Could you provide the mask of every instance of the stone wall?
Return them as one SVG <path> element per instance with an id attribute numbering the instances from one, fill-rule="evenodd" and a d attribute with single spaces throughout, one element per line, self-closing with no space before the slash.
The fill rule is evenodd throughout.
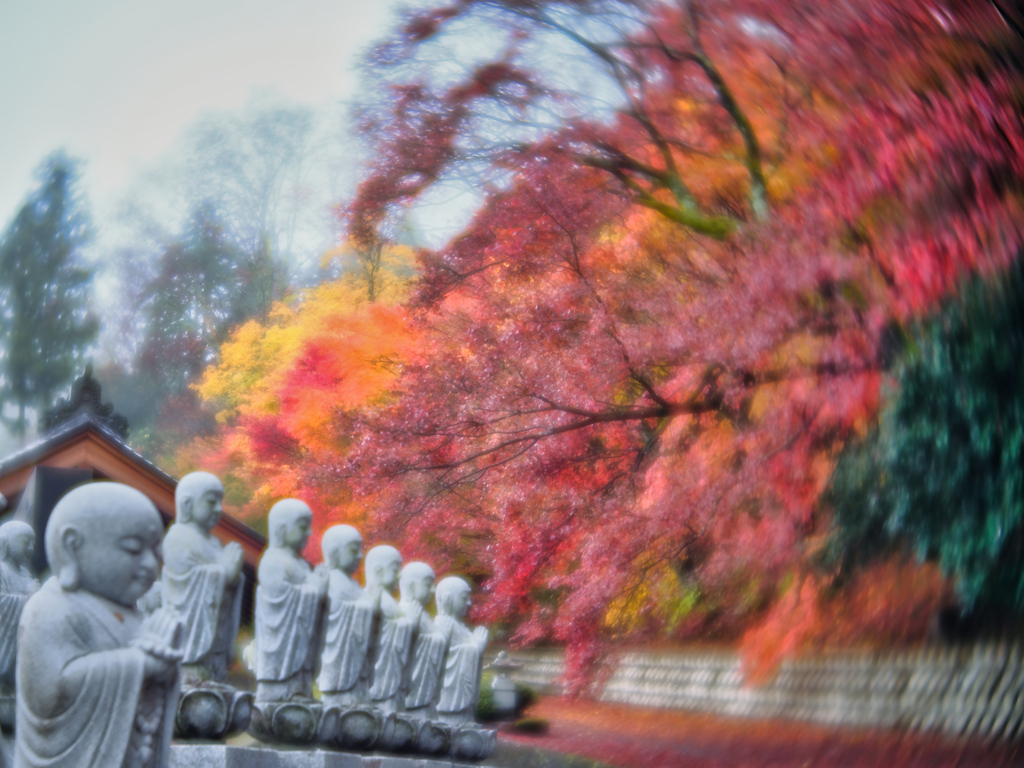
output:
<path id="1" fill-rule="evenodd" d="M 604 701 L 651 707 L 681 709 L 749 717 L 777 717 L 836 725 L 900 727 L 1009 739 L 1024 736 L 1024 649 L 1020 646 L 987 644 L 961 648 L 930 649 L 897 654 L 839 653 L 785 662 L 768 683 L 757 686 L 745 683 L 737 653 L 721 652 L 634 652 L 621 654 L 598 698 Z M 564 670 L 561 651 L 510 651 L 510 656 L 524 665 L 512 677 L 551 694 L 560 690 L 556 680 Z"/>

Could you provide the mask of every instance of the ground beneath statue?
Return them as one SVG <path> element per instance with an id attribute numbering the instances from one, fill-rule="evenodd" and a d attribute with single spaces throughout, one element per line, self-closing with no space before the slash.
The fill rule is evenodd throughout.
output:
<path id="1" fill-rule="evenodd" d="M 834 729 L 792 722 L 724 718 L 709 715 L 575 701 L 554 697 L 544 697 L 526 714 L 550 720 L 550 733 L 544 737 L 500 733 L 499 743 L 581 756 L 618 768 L 852 768 L 1000 768 L 1024 764 L 1024 745 L 989 745 L 983 742 L 953 739 L 934 735 L 862 729 Z M 564 765 L 582 768 L 591 761 L 570 760 Z M 499 750 L 495 758 L 512 756 Z"/>

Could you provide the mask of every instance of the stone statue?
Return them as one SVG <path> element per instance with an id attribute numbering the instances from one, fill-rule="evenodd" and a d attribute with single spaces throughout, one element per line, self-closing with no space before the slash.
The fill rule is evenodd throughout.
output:
<path id="1" fill-rule="evenodd" d="M 74 488 L 56 504 L 45 530 L 45 550 L 54 575 L 28 600 L 21 618 L 17 672 L 16 768 L 95 768 L 102 766 L 129 768 L 163 768 L 167 765 L 177 697 L 182 627 L 171 614 L 161 612 L 145 620 L 134 605 L 157 578 L 163 523 L 154 505 L 139 491 L 117 483 L 97 482 Z"/>
<path id="2" fill-rule="evenodd" d="M 322 565 L 312 570 L 301 554 L 311 533 L 312 512 L 305 503 L 296 499 L 286 499 L 276 503 L 269 512 L 268 521 L 270 543 L 259 564 L 255 605 L 255 672 L 257 683 L 252 733 L 262 740 L 304 743 L 317 738 L 321 709 L 321 704 L 313 699 L 313 680 L 319 663 L 322 623 L 330 572 Z M 268 707 L 265 704 L 295 702 L 295 708 Z"/>
<path id="3" fill-rule="evenodd" d="M 26 601 L 39 587 L 39 582 L 32 574 L 29 568 L 34 553 L 35 533 L 31 526 L 23 522 L 11 521 L 0 526 L 0 724 L 7 730 L 14 728 L 15 698 L 15 670 L 18 624 Z"/>
<path id="4" fill-rule="evenodd" d="M 209 680 L 223 682 L 233 660 L 234 644 L 238 632 L 244 579 L 241 573 L 244 558 L 241 546 L 235 541 L 223 546 L 212 533 L 222 514 L 223 487 L 217 477 L 205 472 L 193 472 L 180 479 L 175 492 L 176 520 L 168 530 L 163 543 L 165 561 L 162 573 L 161 596 L 164 607 L 175 610 L 182 618 L 186 629 L 182 670 L 182 683 L 193 684 Z"/>
<path id="5" fill-rule="evenodd" d="M 470 606 L 471 589 L 467 581 L 451 575 L 441 580 L 436 589 L 438 612 L 436 624 L 448 640 L 443 680 L 437 706 L 438 714 L 442 720 L 453 725 L 460 725 L 473 722 L 473 711 L 478 701 L 481 676 L 483 653 L 489 638 L 488 630 L 482 626 L 471 632 L 462 621 Z"/>
<path id="6" fill-rule="evenodd" d="M 478 727 L 474 722 L 474 710 L 479 698 L 483 653 L 490 635 L 485 627 L 479 627 L 472 631 L 462 622 L 470 605 L 471 588 L 465 580 L 452 576 L 441 579 L 436 588 L 438 614 L 435 624 L 447 640 L 443 677 L 437 707 L 439 720 L 452 726 L 451 753 L 454 758 L 483 759 L 493 752 L 496 741 L 496 732 Z"/>
<path id="7" fill-rule="evenodd" d="M 436 713 L 435 705 L 439 687 L 447 639 L 436 627 L 433 620 L 425 608 L 433 598 L 435 590 L 435 574 L 430 566 L 421 562 L 411 562 L 402 569 L 399 582 L 401 600 L 399 606 L 402 615 L 416 622 L 414 629 L 406 678 L 403 685 L 406 711 L 431 719 Z"/>
<path id="8" fill-rule="evenodd" d="M 330 569 L 328 592 L 329 606 L 318 685 L 325 703 L 340 706 L 366 705 L 369 700 L 369 686 L 373 671 L 372 658 L 369 654 L 375 606 L 352 576 L 358 568 L 362 555 L 362 537 L 354 527 L 344 525 L 330 527 L 323 536 L 322 549 L 326 564 Z"/>
<path id="9" fill-rule="evenodd" d="M 224 684 L 231 665 L 239 626 L 244 579 L 241 571 L 245 556 L 237 541 L 223 546 L 212 533 L 222 514 L 223 487 L 218 478 L 206 472 L 193 472 L 180 479 L 175 491 L 176 521 L 168 530 L 163 543 L 165 561 L 162 572 L 160 595 L 164 610 L 174 611 L 185 626 L 182 673 L 183 693 L 178 715 L 177 737 L 218 739 L 230 732 L 244 730 L 248 724 L 252 695 L 241 694 Z"/>
<path id="10" fill-rule="evenodd" d="M 408 660 L 413 630 L 419 619 L 403 616 L 392 594 L 398 584 L 398 577 L 402 562 L 401 556 L 395 548 L 387 545 L 380 545 L 370 550 L 366 558 L 366 589 L 379 611 L 379 629 L 377 635 L 373 680 L 370 690 L 370 699 L 385 712 L 395 712 L 403 708 L 401 689 L 405 668 Z"/>
<path id="11" fill-rule="evenodd" d="M 318 684 L 323 704 L 340 709 L 336 746 L 347 749 L 368 749 L 378 740 L 383 723 L 382 713 L 370 705 L 369 688 L 372 679 L 374 658 L 371 647 L 374 632 L 375 604 L 353 578 L 362 557 L 362 537 L 356 529 L 347 525 L 338 525 L 327 529 L 322 540 L 322 552 L 330 572 L 328 591 L 328 608 Z"/>
<path id="12" fill-rule="evenodd" d="M 375 607 L 374 665 L 370 696 L 372 704 L 381 710 L 385 717 L 377 747 L 386 750 L 398 752 L 411 748 L 416 740 L 418 724 L 401 713 L 404 708 L 403 684 L 416 620 L 402 615 L 392 593 L 398 585 L 398 575 L 403 562 L 399 553 L 393 546 L 379 545 L 368 552 L 365 562 L 366 590 Z"/>
<path id="13" fill-rule="evenodd" d="M 432 599 L 435 591 L 435 574 L 430 566 L 422 562 L 411 562 L 402 569 L 399 581 L 400 599 L 399 608 L 402 615 L 415 622 L 408 661 L 403 681 L 402 692 L 406 717 L 419 721 L 415 750 L 434 755 L 445 752 L 449 749 L 451 729 L 436 721 L 436 704 L 448 638 L 436 628 L 433 620 L 425 609 Z"/>

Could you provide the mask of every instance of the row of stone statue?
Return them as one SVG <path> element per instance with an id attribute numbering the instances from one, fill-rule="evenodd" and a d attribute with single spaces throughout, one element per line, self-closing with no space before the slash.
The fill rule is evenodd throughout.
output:
<path id="1" fill-rule="evenodd" d="M 56 504 L 43 537 L 52 576 L 41 588 L 28 569 L 35 537 L 29 525 L 13 522 L 0 527 L 0 683 L 0 722 L 15 726 L 17 768 L 97 766 L 164 768 L 171 738 L 219 739 L 245 729 L 265 742 L 428 753 L 480 760 L 494 750 L 494 733 L 473 724 L 488 631 L 462 623 L 470 601 L 470 585 L 456 576 L 438 582 L 436 620 L 425 610 L 434 593 L 434 572 L 424 563 L 405 564 L 393 546 L 377 546 L 366 554 L 364 588 L 353 579 L 363 553 L 361 536 L 350 525 L 329 528 L 321 543 L 325 562 L 314 569 L 301 557 L 311 531 L 312 514 L 307 504 L 291 498 L 277 503 L 269 512 L 269 545 L 258 565 L 253 653 L 256 694 L 237 690 L 226 683 L 237 636 L 244 583 L 242 549 L 236 542 L 223 546 L 211 533 L 222 513 L 223 488 L 209 473 L 192 473 L 178 482 L 175 521 L 164 536 L 158 511 L 142 493 L 114 482 L 93 483 L 74 489 Z M 161 548 L 165 561 L 157 582 Z"/>

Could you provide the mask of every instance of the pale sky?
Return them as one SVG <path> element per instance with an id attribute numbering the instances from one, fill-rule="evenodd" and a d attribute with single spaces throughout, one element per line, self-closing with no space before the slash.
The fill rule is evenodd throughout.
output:
<path id="1" fill-rule="evenodd" d="M 204 111 L 239 108 L 254 91 L 271 89 L 292 100 L 322 106 L 351 96 L 356 83 L 355 63 L 359 53 L 389 30 L 397 0 L 81 0 L 0 0 L 0 226 L 6 227 L 26 193 L 34 186 L 33 170 L 47 154 L 59 147 L 86 161 L 83 186 L 92 204 L 101 203 L 128 183 L 135 172 L 168 150 L 180 132 Z"/>

